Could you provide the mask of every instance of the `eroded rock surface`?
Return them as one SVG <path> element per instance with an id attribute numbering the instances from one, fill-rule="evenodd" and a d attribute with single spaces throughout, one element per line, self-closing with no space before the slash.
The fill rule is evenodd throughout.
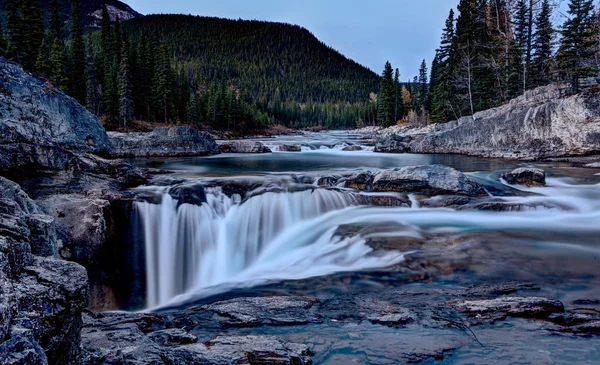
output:
<path id="1" fill-rule="evenodd" d="M 535 186 L 545 186 L 546 180 L 546 175 L 544 170 L 537 168 L 518 168 L 510 172 L 504 174 L 500 177 L 503 179 L 509 184 L 514 185 L 522 185 L 530 187 Z"/>
<path id="2" fill-rule="evenodd" d="M 131 133 L 125 133 L 109 132 L 108 135 L 114 147 L 115 147 L 111 155 L 115 157 L 169 157 L 192 156 L 201 156 L 219 154 L 220 150 L 213 138 L 207 132 L 202 132 L 190 127 L 174 127 L 172 128 L 155 128 L 152 132 L 146 133 L 141 132 Z"/>
<path id="3" fill-rule="evenodd" d="M 220 144 L 220 148 L 223 153 L 248 154 L 254 154 L 271 153 L 271 150 L 260 142 L 256 141 L 242 140 L 235 140 L 226 142 Z"/>

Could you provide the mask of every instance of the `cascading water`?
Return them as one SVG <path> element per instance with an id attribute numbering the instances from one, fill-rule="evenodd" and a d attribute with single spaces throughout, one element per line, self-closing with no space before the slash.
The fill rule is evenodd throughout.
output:
<path id="1" fill-rule="evenodd" d="M 194 288 L 204 288 L 228 282 L 240 273 L 249 268 L 266 252 L 281 233 L 305 220 L 358 204 L 352 195 L 322 189 L 308 190 L 291 193 L 275 193 L 269 192 L 250 198 L 242 204 L 235 204 L 234 200 L 221 193 L 219 189 L 207 190 L 207 202 L 201 205 L 179 204 L 167 191 L 163 191 L 161 204 L 138 202 L 137 207 L 144 227 L 147 269 L 147 305 L 154 306 L 165 304 L 175 296 Z M 298 247 L 297 242 L 302 242 L 302 238 L 294 237 L 295 242 L 289 242 L 289 252 Z"/>
<path id="2" fill-rule="evenodd" d="M 505 212 L 458 211 L 447 209 L 380 208 L 371 206 L 360 206 L 352 194 L 322 189 L 307 190 L 298 192 L 266 193 L 253 197 L 242 203 L 224 195 L 217 189 L 207 191 L 207 202 L 199 206 L 179 203 L 164 190 L 160 204 L 138 202 L 137 207 L 143 221 L 145 232 L 148 292 L 147 305 L 152 307 L 183 302 L 238 287 L 247 287 L 273 280 L 294 280 L 337 273 L 389 267 L 402 261 L 405 253 L 390 251 L 375 251 L 365 243 L 368 237 L 341 238 L 336 236 L 337 229 L 344 224 L 375 225 L 385 222 L 397 223 L 399 227 L 413 226 L 412 232 L 399 228 L 397 232 L 385 232 L 389 236 L 400 236 L 433 230 L 437 232 L 483 232 L 500 231 L 530 234 L 534 231 L 537 238 L 545 244 L 570 244 L 598 255 L 599 248 L 583 239 L 579 244 L 576 235 L 600 235 L 600 226 L 589 223 L 600 221 L 600 185 L 571 185 L 561 180 L 550 179 L 547 188 L 518 188 L 531 195 L 501 198 L 508 204 L 523 204 L 523 211 Z"/>

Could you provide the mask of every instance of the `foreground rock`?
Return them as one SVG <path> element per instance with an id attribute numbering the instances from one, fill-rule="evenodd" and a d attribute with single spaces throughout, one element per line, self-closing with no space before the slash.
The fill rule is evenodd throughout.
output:
<path id="1" fill-rule="evenodd" d="M 509 184 L 514 185 L 521 185 L 530 187 L 537 186 L 545 186 L 546 178 L 545 171 L 541 169 L 535 168 L 518 168 L 509 173 L 504 174 L 500 177 L 503 179 Z"/>
<path id="2" fill-rule="evenodd" d="M 375 149 L 379 152 L 406 153 L 448 153 L 528 160 L 574 155 L 585 155 L 600 152 L 600 95 L 592 89 L 570 97 L 562 97 L 565 91 L 565 85 L 550 85 L 527 91 L 524 95 L 511 100 L 508 104 L 495 108 L 479 112 L 471 117 L 464 117 L 456 121 L 428 126 L 420 129 L 404 130 L 394 127 L 387 131 L 382 131 L 383 137 Z M 400 136 L 394 135 L 396 128 Z"/>
<path id="3" fill-rule="evenodd" d="M 17 184 L 0 177 L 0 284 L 3 294 L 0 300 L 0 332 L 3 342 L 0 346 L 0 364 L 64 364 L 76 362 L 80 355 L 80 333 L 82 326 L 81 313 L 88 303 L 88 294 L 87 275 L 84 268 L 75 263 L 64 261 L 57 258 L 56 228 L 52 217 L 44 215 L 42 211 Z"/>
<path id="4" fill-rule="evenodd" d="M 260 142 L 256 141 L 237 140 L 235 141 L 230 141 L 220 144 L 220 148 L 223 153 L 250 154 L 254 154 L 271 153 L 272 151 Z"/>
<path id="5" fill-rule="evenodd" d="M 301 152 L 301 146 L 299 145 L 280 145 L 279 147 L 279 151 L 286 152 Z"/>
<path id="6" fill-rule="evenodd" d="M 108 134 L 110 139 L 116 150 L 111 154 L 115 157 L 170 157 L 193 156 L 200 156 L 211 155 L 220 153 L 219 147 L 214 140 L 208 133 L 199 131 L 190 127 L 177 127 L 173 128 L 157 128 L 149 133 L 123 133 L 109 132 Z"/>

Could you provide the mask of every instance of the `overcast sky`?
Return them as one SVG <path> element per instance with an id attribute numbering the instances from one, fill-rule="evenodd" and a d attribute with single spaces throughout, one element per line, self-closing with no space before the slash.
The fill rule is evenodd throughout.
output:
<path id="1" fill-rule="evenodd" d="M 380 73 L 387 60 L 400 69 L 403 81 L 415 75 L 424 57 L 429 65 L 439 44 L 442 29 L 450 8 L 458 5 L 458 0 L 166 0 L 122 0 L 143 14 L 162 13 L 177 13 L 220 17 L 236 19 L 240 18 L 284 22 L 300 25 L 308 29 L 322 41 L 348 57 Z"/>

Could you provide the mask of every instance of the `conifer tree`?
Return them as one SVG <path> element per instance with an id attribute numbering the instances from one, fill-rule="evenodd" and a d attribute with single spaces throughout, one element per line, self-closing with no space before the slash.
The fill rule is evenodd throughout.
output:
<path id="1" fill-rule="evenodd" d="M 568 13 L 569 17 L 565 22 L 561 31 L 562 36 L 557 57 L 561 74 L 566 79 L 570 81 L 574 92 L 578 92 L 580 88 L 580 79 L 595 75 L 597 71 L 594 58 L 598 44 L 598 35 L 595 31 L 594 11 L 593 0 L 570 0 Z"/>
<path id="2" fill-rule="evenodd" d="M 445 122 L 453 119 L 457 119 L 457 115 L 453 110 L 453 105 L 455 76 L 454 72 L 455 66 L 454 62 L 455 50 L 455 20 L 454 11 L 451 9 L 444 28 L 440 47 L 436 52 L 436 56 L 438 64 L 436 70 L 432 69 L 432 76 L 435 80 L 435 84 L 431 84 L 431 119 L 435 122 Z"/>
<path id="3" fill-rule="evenodd" d="M 394 124 L 394 97 L 393 74 L 393 70 L 390 63 L 387 61 L 381 78 L 380 91 L 377 101 L 378 105 L 378 120 L 381 126 L 388 127 Z"/>
<path id="4" fill-rule="evenodd" d="M 100 113 L 101 96 L 99 92 L 99 86 L 97 76 L 97 72 L 92 44 L 92 34 L 88 32 L 87 39 L 86 62 L 86 106 L 91 112 L 97 115 Z"/>
<path id="5" fill-rule="evenodd" d="M 418 86 L 418 91 L 419 99 L 417 103 L 417 112 L 424 116 L 428 110 L 429 89 L 428 80 L 428 75 L 427 64 L 424 59 L 421 64 L 419 69 Z"/>
<path id="6" fill-rule="evenodd" d="M 160 108 L 161 119 L 166 123 L 168 123 L 169 119 L 171 104 L 171 96 L 172 96 L 170 84 L 172 77 L 170 61 L 168 51 L 164 43 L 161 43 L 159 47 L 158 59 L 156 67 L 154 93 L 157 103 Z M 217 106 L 215 102 L 214 109 L 215 120 L 216 119 L 217 109 L 222 110 L 222 107 Z M 217 102 L 222 104 L 222 97 L 220 97 Z"/>
<path id="7" fill-rule="evenodd" d="M 59 39 L 55 39 L 52 46 L 51 51 L 50 59 L 51 73 L 51 81 L 53 82 L 54 86 L 63 89 L 64 92 L 68 85 L 68 80 L 66 72 L 65 52 L 64 45 L 63 41 Z"/>
<path id="8" fill-rule="evenodd" d="M 39 48 L 36 62 L 35 67 L 37 74 L 45 78 L 49 78 L 51 74 L 50 59 L 50 48 L 45 38 Z"/>
<path id="9" fill-rule="evenodd" d="M 394 119 L 396 122 L 402 119 L 404 113 L 403 108 L 404 106 L 402 100 L 402 86 L 400 83 L 400 73 L 398 68 L 396 68 L 394 76 Z"/>
<path id="10" fill-rule="evenodd" d="M 6 39 L 4 34 L 4 30 L 1 21 L 0 24 L 0 57 L 6 57 L 7 53 L 6 47 L 7 49 L 7 44 Z"/>
<path id="11" fill-rule="evenodd" d="M 71 39 L 69 52 L 70 68 L 70 80 L 71 84 L 70 87 L 71 95 L 81 103 L 84 104 L 86 100 L 86 77 L 85 79 L 86 64 L 85 45 L 83 31 L 81 9 L 81 0 L 70 0 L 71 8 Z"/>
<path id="12" fill-rule="evenodd" d="M 550 81 L 550 65 L 552 57 L 552 43 L 554 35 L 554 31 L 551 19 L 552 12 L 551 5 L 549 0 L 543 0 L 541 9 L 536 19 L 535 24 L 536 32 L 535 30 L 534 39 L 533 74 L 532 78 L 535 86 L 547 85 Z"/>
<path id="13" fill-rule="evenodd" d="M 53 42 L 54 39 L 60 39 L 62 35 L 62 24 L 60 16 L 60 8 L 58 0 L 50 0 L 48 10 L 49 14 L 49 18 L 48 31 L 50 42 Z"/>
<path id="14" fill-rule="evenodd" d="M 21 6 L 19 0 L 6 0 L 5 5 L 6 20 L 7 50 L 8 59 L 20 63 L 22 54 L 23 53 L 24 43 L 22 29 Z"/>
<path id="15" fill-rule="evenodd" d="M 513 21 L 514 25 L 514 50 L 511 59 L 511 83 L 513 86 L 510 97 L 513 97 L 523 93 L 529 86 L 528 74 L 527 70 L 528 66 L 527 59 L 528 31 L 530 27 L 528 13 L 529 15 L 527 0 L 518 0 L 516 6 L 516 10 Z"/>
<path id="16" fill-rule="evenodd" d="M 130 70 L 128 62 L 126 43 L 123 42 L 121 54 L 121 59 L 118 82 L 119 104 L 119 117 L 123 127 L 126 131 L 128 123 L 133 119 L 133 113 L 132 88 L 130 80 Z"/>
<path id="17" fill-rule="evenodd" d="M 23 0 L 21 7 L 21 21 L 23 26 L 21 28 L 23 40 L 22 50 L 20 59 L 20 63 L 28 70 L 35 71 L 35 65 L 38 58 L 38 51 L 44 37 L 44 29 L 39 0 Z"/>

